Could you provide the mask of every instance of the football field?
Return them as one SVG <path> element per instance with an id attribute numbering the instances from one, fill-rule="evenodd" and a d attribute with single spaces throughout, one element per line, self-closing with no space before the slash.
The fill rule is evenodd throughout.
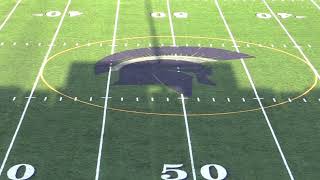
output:
<path id="1" fill-rule="evenodd" d="M 6 0 L 0 3 L 0 180 L 241 180 L 320 180 L 320 120 L 320 0 L 108 0 L 58 0 Z"/>

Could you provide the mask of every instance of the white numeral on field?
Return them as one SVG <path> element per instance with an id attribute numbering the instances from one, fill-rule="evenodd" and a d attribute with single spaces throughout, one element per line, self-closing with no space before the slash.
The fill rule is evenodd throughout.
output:
<path id="1" fill-rule="evenodd" d="M 163 170 L 162 173 L 164 175 L 161 175 L 161 179 L 166 180 L 185 180 L 187 177 L 188 176 L 186 172 L 182 170 L 178 169 L 184 166 L 182 165 L 184 164 L 164 164 Z M 175 178 L 171 178 L 173 177 L 167 173 L 171 173 L 169 172 L 176 173 L 176 177 Z"/>
<path id="2" fill-rule="evenodd" d="M 45 13 L 38 13 L 32 14 L 32 16 L 41 17 L 45 16 L 50 17 L 58 17 L 62 15 L 62 12 L 58 11 L 49 11 Z M 70 17 L 76 17 L 81 15 L 84 13 L 77 11 L 69 11 L 68 14 Z"/>
<path id="3" fill-rule="evenodd" d="M 207 180 L 224 180 L 227 176 L 227 172 L 225 168 L 223 166 L 215 164 L 208 164 L 203 166 L 202 165 L 200 172 L 203 178 Z M 181 169 L 183 166 L 183 164 L 164 164 L 161 177 L 162 180 L 186 180 L 188 176 L 187 172 Z"/>
<path id="4" fill-rule="evenodd" d="M 166 17 L 166 14 L 163 12 L 155 12 L 151 13 L 151 16 L 154 18 L 162 18 Z"/>
<path id="5" fill-rule="evenodd" d="M 277 13 L 278 16 L 282 19 L 286 19 L 291 17 L 295 17 L 297 19 L 302 19 L 306 17 L 304 16 L 293 16 L 293 14 L 280 12 L 281 13 Z M 272 15 L 268 13 L 256 13 L 256 17 L 262 19 L 271 19 L 272 17 Z"/>
<path id="6" fill-rule="evenodd" d="M 227 176 L 227 172 L 225 168 L 220 165 L 214 164 L 208 164 L 210 165 L 206 165 L 202 167 L 200 173 L 201 171 L 201 174 L 205 179 L 210 180 L 224 180 Z M 214 179 L 212 176 L 211 169 L 214 168 L 216 170 L 215 177 Z"/>
<path id="7" fill-rule="evenodd" d="M 50 11 L 46 13 L 46 16 L 51 17 L 59 17 L 62 13 L 59 11 Z"/>
<path id="8" fill-rule="evenodd" d="M 35 169 L 32 165 L 26 164 L 20 164 L 16 165 L 10 168 L 7 172 L 7 177 L 11 180 L 27 180 L 32 177 L 35 173 Z M 23 168 L 24 169 L 24 173 L 18 177 L 17 178 L 18 174 L 18 171 Z"/>
<path id="9" fill-rule="evenodd" d="M 184 12 L 175 12 L 174 15 L 176 18 L 188 18 L 188 13 Z"/>
<path id="10" fill-rule="evenodd" d="M 188 18 L 188 13 L 186 12 L 175 12 L 173 13 L 174 17 L 179 18 Z M 151 16 L 154 18 L 164 18 L 166 17 L 166 13 L 162 12 L 155 12 L 151 13 Z"/>

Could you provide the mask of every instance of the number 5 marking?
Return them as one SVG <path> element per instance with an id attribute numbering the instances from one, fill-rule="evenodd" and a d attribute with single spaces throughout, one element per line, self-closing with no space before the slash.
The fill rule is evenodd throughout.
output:
<path id="1" fill-rule="evenodd" d="M 183 180 L 187 178 L 187 173 L 184 171 L 177 168 L 179 168 L 183 167 L 183 164 L 164 164 L 163 171 L 162 170 L 163 176 L 162 174 L 161 179 L 166 180 Z M 168 174 L 165 174 L 170 172 L 174 172 L 178 175 L 177 176 L 176 178 L 172 178 L 172 176 Z"/>

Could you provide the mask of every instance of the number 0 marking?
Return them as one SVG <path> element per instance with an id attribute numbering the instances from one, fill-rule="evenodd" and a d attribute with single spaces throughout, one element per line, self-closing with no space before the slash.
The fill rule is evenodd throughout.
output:
<path id="1" fill-rule="evenodd" d="M 201 174 L 205 179 L 210 180 L 224 180 L 227 176 L 227 172 L 225 168 L 220 165 L 214 164 L 208 164 L 210 165 L 206 165 L 202 167 L 200 173 L 201 171 Z M 211 167 L 216 169 L 216 173 L 215 177 L 217 178 L 213 178 L 210 172 Z"/>
<path id="2" fill-rule="evenodd" d="M 27 180 L 33 176 L 35 172 L 35 168 L 31 165 L 27 164 L 20 164 L 16 165 L 10 168 L 7 173 L 7 177 L 11 180 Z M 25 170 L 22 176 L 18 178 L 17 175 L 20 168 L 25 168 Z"/>
<path id="3" fill-rule="evenodd" d="M 50 11 L 46 13 L 46 16 L 51 17 L 59 17 L 62 13 L 59 11 Z"/>

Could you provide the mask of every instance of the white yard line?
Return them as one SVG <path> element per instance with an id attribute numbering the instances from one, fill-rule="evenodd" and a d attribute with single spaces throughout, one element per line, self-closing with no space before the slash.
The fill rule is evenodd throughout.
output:
<path id="1" fill-rule="evenodd" d="M 288 164 L 279 142 L 278 143 L 278 138 L 277 138 L 265 109 L 258 94 L 254 83 L 250 73 L 243 59 L 241 59 L 241 62 L 245 70 L 247 76 L 250 82 L 251 86 L 253 90 L 262 112 L 264 116 L 270 130 L 273 138 L 275 142 L 282 159 L 283 162 L 286 168 L 291 180 L 294 180 L 291 170 Z M 238 53 L 240 52 L 234 37 L 227 22 L 225 18 L 218 2 L 218 0 L 215 0 L 215 3 L 221 17 L 232 41 L 235 48 Z"/>
<path id="2" fill-rule="evenodd" d="M 0 31 L 1 31 L 7 22 L 11 17 L 12 15 L 15 11 L 17 7 L 18 7 L 22 0 L 21 0 L 17 1 L 17 2 L 13 8 L 9 13 L 3 22 L 0 26 Z"/>
<path id="3" fill-rule="evenodd" d="M 105 98 L 104 106 L 103 119 L 102 123 L 100 139 L 98 156 L 97 161 L 96 167 L 96 171 L 95 180 L 99 180 L 100 172 L 101 161 L 103 146 L 105 130 L 106 123 L 106 119 L 108 107 L 109 94 L 109 90 L 111 77 L 112 68 L 110 64 L 109 70 L 107 84 Z M 118 0 L 117 3 L 116 15 L 115 19 L 113 36 L 112 43 L 111 54 L 114 54 L 116 45 L 116 40 L 118 24 L 119 15 L 120 7 L 120 0 Z"/>
<path id="4" fill-rule="evenodd" d="M 302 49 L 301 46 L 299 46 L 295 40 L 288 31 L 274 12 L 269 5 L 265 0 L 262 0 L 262 1 L 265 5 L 269 11 L 281 27 L 285 32 L 291 41 L 298 50 L 299 52 L 303 57 L 308 64 L 311 68 L 313 72 L 317 77 L 320 81 L 320 76 L 317 70 L 316 69 L 305 54 Z"/>
<path id="5" fill-rule="evenodd" d="M 193 154 L 192 149 L 192 145 L 191 141 L 189 128 L 187 116 L 185 105 L 184 96 L 185 95 L 181 94 L 181 98 L 183 110 L 185 123 L 187 137 L 189 153 L 191 164 L 193 179 L 194 180 L 196 180 L 196 174 L 195 170 Z M 170 2 L 171 1 L 167 0 L 167 8 L 169 19 L 171 32 L 172 38 L 172 42 L 173 46 L 176 46 L 176 42 L 175 37 L 174 28 L 171 15 L 170 4 Z"/>
<path id="6" fill-rule="evenodd" d="M 318 8 L 316 9 L 320 10 L 320 6 L 313 0 L 309 0 Z"/>
<path id="7" fill-rule="evenodd" d="M 192 145 L 190 135 L 189 126 L 187 116 L 185 104 L 185 99 L 183 94 L 181 94 L 181 99 L 183 110 L 184 117 L 186 130 L 187 138 L 188 142 L 189 152 L 191 163 L 192 170 L 193 180 L 196 180 L 196 174 L 194 164 L 193 153 L 192 149 Z"/>
<path id="8" fill-rule="evenodd" d="M 54 44 L 56 40 L 63 23 L 64 20 L 68 10 L 71 3 L 71 0 L 69 0 L 66 6 L 63 14 L 61 18 L 58 26 L 56 30 L 52 40 L 50 44 L 49 48 L 44 58 L 41 66 L 38 73 L 34 83 L 31 91 L 28 97 L 27 103 L 26 104 L 21 115 L 19 122 L 17 126 L 14 134 L 11 141 L 1 165 L 0 170 L 0 177 L 2 173 L 5 165 L 9 156 L 13 146 L 16 138 L 18 134 L 28 108 L 32 98 L 35 90 L 37 86 L 40 79 L 40 77 L 44 69 L 45 65 L 52 50 L 54 46 Z"/>
<path id="9" fill-rule="evenodd" d="M 172 18 L 170 7 L 170 2 L 171 1 L 167 0 L 167 8 L 169 20 L 171 33 L 172 38 L 173 46 L 176 46 L 176 43 L 174 30 Z"/>

